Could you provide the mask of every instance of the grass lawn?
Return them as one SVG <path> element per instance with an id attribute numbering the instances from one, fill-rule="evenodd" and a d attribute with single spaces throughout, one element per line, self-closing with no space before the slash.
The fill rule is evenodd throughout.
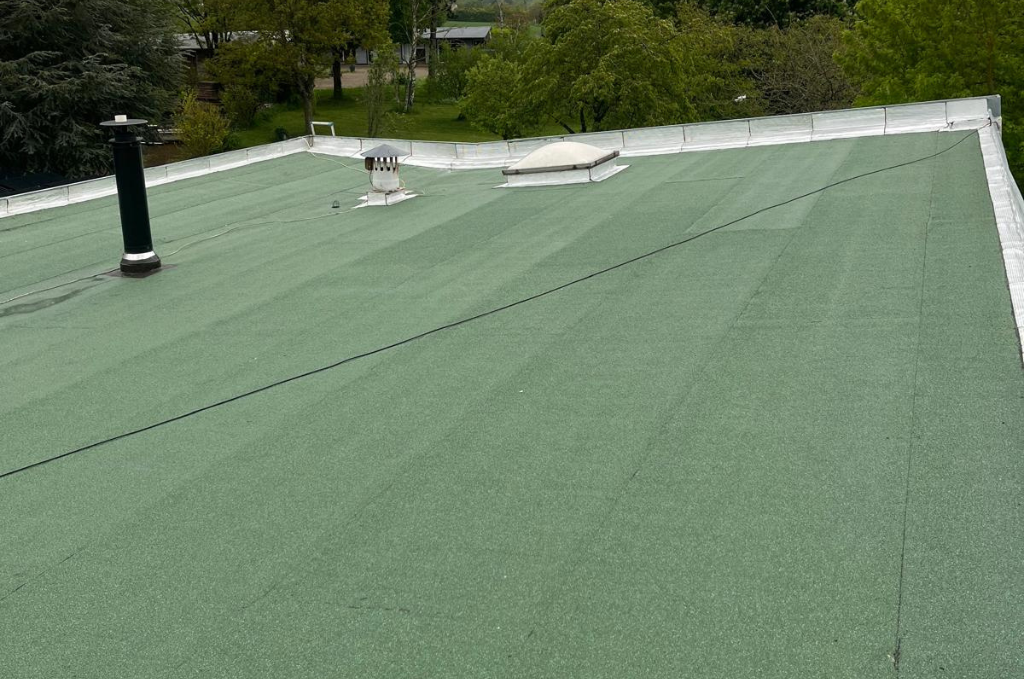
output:
<path id="1" fill-rule="evenodd" d="M 386 131 L 386 136 L 395 138 L 443 141 L 466 141 L 471 142 L 497 140 L 498 136 L 478 130 L 465 120 L 459 120 L 458 105 L 451 103 L 435 103 L 427 101 L 421 92 L 411 114 L 396 113 L 392 118 L 391 128 Z M 345 89 L 343 100 L 333 100 L 331 90 L 318 90 L 316 107 L 314 116 L 316 120 L 334 122 L 337 136 L 366 136 L 367 120 L 362 88 Z M 274 105 L 254 127 L 235 132 L 238 147 L 243 148 L 276 141 L 274 130 L 283 127 L 291 138 L 305 135 L 302 107 L 296 104 Z M 552 123 L 539 131 L 540 135 L 560 134 L 563 130 Z"/>

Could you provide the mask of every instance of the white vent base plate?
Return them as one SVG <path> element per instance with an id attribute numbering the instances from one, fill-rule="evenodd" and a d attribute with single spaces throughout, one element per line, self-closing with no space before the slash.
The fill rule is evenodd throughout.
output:
<path id="1" fill-rule="evenodd" d="M 383 207 L 390 206 L 417 197 L 418 194 L 410 193 L 404 190 L 389 193 L 371 192 L 364 196 L 360 197 L 360 202 L 355 208 L 368 207 Z"/>

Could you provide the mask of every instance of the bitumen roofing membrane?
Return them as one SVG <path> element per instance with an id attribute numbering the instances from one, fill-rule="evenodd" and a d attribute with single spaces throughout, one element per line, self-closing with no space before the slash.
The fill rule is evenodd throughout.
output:
<path id="1" fill-rule="evenodd" d="M 501 170 L 446 172 L 405 166 L 403 181 L 421 197 L 387 208 L 352 209 L 369 184 L 357 161 L 301 154 L 149 189 L 155 246 L 169 268 L 141 281 L 101 274 L 117 265 L 121 243 L 116 197 L 0 219 L 0 303 L 0 342 L 0 482 L 0 675 L 6 677 L 889 677 L 1011 677 L 1024 675 L 1024 374 L 976 132 L 919 134 L 622 159 L 629 169 L 599 184 L 500 190 Z M 20 472 L 9 473 L 535 295 L 839 180 L 931 155 L 936 157 L 854 179 L 516 306 Z"/>

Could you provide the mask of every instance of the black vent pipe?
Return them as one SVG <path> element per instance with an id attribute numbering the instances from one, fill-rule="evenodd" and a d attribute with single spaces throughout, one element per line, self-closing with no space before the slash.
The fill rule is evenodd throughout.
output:
<path id="1" fill-rule="evenodd" d="M 113 128 L 114 136 L 110 141 L 112 145 L 118 198 L 120 211 L 124 250 L 120 263 L 120 271 L 126 275 L 142 275 L 157 269 L 162 265 L 153 249 L 140 139 L 131 128 L 146 124 L 147 120 L 131 119 L 119 114 L 114 120 L 100 123 L 103 127 Z"/>

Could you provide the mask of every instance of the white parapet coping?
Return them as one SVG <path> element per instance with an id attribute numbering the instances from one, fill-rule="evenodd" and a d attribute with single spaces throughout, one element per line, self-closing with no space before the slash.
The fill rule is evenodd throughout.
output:
<path id="1" fill-rule="evenodd" d="M 994 125 L 979 131 L 980 143 L 997 227 L 1012 305 L 1015 324 L 1019 340 L 1024 340 L 1024 198 L 1011 174 L 998 126 Z"/>
<path id="2" fill-rule="evenodd" d="M 262 161 L 310 150 L 310 138 L 302 137 L 280 142 L 152 167 L 145 170 L 146 186 L 150 187 L 243 166 Z M 86 201 L 116 194 L 116 186 L 113 176 L 109 176 L 48 189 L 20 194 L 0 199 L 0 218 Z"/>
<path id="3" fill-rule="evenodd" d="M 908 133 L 980 129 L 1000 117 L 999 97 L 978 97 L 966 99 L 853 109 L 781 116 L 674 125 L 614 131 L 477 143 L 439 142 L 407 142 L 400 144 L 394 140 L 355 138 L 333 138 L 318 136 L 311 138 L 312 149 L 318 152 L 358 158 L 360 152 L 380 143 L 394 144 L 408 153 L 402 162 L 415 166 L 450 170 L 498 168 L 510 165 L 540 147 L 556 142 L 572 140 L 611 150 L 618 150 L 623 157 L 675 153 Z"/>
<path id="4" fill-rule="evenodd" d="M 309 136 L 146 169 L 146 186 L 155 186 L 302 152 L 357 158 L 364 151 L 385 143 L 404 151 L 403 162 L 415 166 L 448 170 L 502 168 L 547 144 L 571 139 L 609 150 L 618 150 L 623 157 L 661 154 L 907 133 L 980 129 L 1000 120 L 1000 97 L 995 96 L 780 116 L 664 126 L 658 127 L 478 143 L 416 141 L 351 137 Z M 112 176 L 82 182 L 0 199 L 0 218 L 80 202 L 117 193 Z"/>

